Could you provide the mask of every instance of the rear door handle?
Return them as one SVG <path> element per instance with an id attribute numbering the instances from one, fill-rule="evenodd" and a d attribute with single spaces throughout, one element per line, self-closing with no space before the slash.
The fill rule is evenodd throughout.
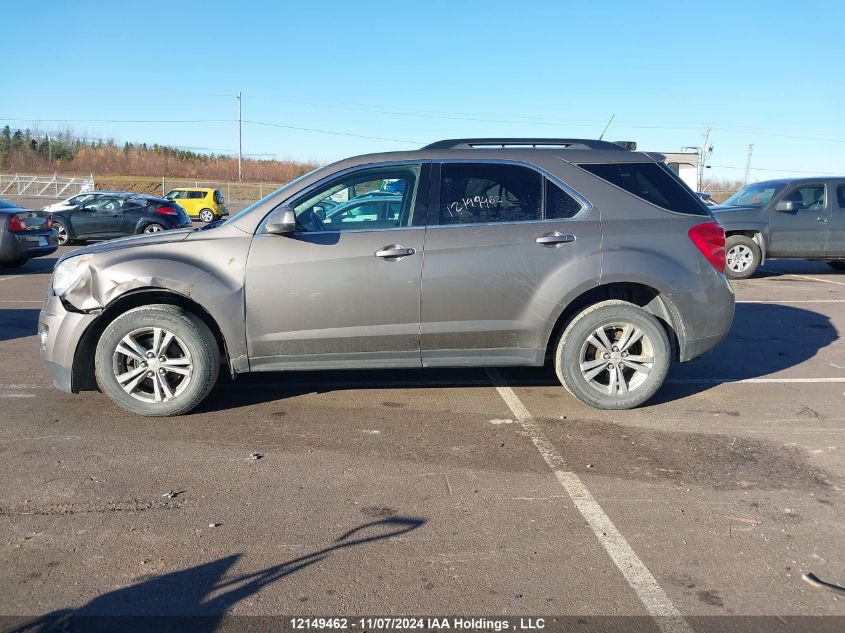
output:
<path id="1" fill-rule="evenodd" d="M 817 222 L 822 223 L 827 223 L 828 220 L 826 218 L 818 217 L 817 218 Z"/>
<path id="2" fill-rule="evenodd" d="M 414 248 L 406 248 L 400 245 L 388 245 L 375 252 L 375 257 L 392 260 L 400 259 L 407 256 L 414 255 L 416 251 Z"/>
<path id="3" fill-rule="evenodd" d="M 536 238 L 535 242 L 539 245 L 550 247 L 554 247 L 563 244 L 573 242 L 576 240 L 576 236 L 571 234 L 563 234 L 555 230 L 554 232 L 542 235 Z"/>

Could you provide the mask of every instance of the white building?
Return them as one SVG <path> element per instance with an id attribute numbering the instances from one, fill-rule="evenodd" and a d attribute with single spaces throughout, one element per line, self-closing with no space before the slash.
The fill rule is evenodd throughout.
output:
<path id="1" fill-rule="evenodd" d="M 661 152 L 666 158 L 666 162 L 671 169 L 676 172 L 683 181 L 694 191 L 699 191 L 700 183 L 698 183 L 698 154 L 693 152 L 667 153 Z"/>

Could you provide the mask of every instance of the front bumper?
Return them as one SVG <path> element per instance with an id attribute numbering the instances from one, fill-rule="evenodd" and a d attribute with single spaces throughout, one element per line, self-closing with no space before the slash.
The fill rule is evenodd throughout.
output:
<path id="1" fill-rule="evenodd" d="M 83 334 L 95 319 L 96 315 L 67 311 L 60 299 L 53 294 L 52 290 L 48 290 L 45 306 L 40 312 L 38 326 L 40 349 L 40 358 L 50 372 L 56 387 L 67 392 L 77 392 L 76 386 L 73 382 L 73 368 L 76 352 Z"/>

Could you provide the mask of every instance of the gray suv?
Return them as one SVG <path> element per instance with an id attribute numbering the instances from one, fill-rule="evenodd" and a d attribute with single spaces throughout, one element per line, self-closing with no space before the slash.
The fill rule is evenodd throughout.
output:
<path id="1" fill-rule="evenodd" d="M 642 404 L 660 388 L 672 360 L 688 361 L 716 347 L 728 333 L 734 310 L 734 294 L 724 275 L 724 232 L 699 200 L 663 162 L 661 156 L 633 151 L 616 143 L 578 139 L 460 139 L 436 142 L 420 150 L 359 156 L 321 168 L 295 180 L 231 218 L 198 228 L 115 240 L 69 252 L 58 261 L 39 321 L 41 355 L 60 389 L 73 392 L 98 388 L 125 410 L 148 416 L 175 415 L 195 408 L 212 390 L 223 362 L 232 374 L 290 370 L 445 367 L 540 366 L 551 361 L 562 384 L 576 397 L 595 408 L 624 409 Z"/>
<path id="2" fill-rule="evenodd" d="M 735 279 L 750 278 L 767 257 L 813 259 L 826 261 L 836 270 L 845 270 L 845 178 L 818 177 L 771 180 L 747 185 L 729 198 L 721 205 L 710 207 L 726 231 L 727 275 Z"/>

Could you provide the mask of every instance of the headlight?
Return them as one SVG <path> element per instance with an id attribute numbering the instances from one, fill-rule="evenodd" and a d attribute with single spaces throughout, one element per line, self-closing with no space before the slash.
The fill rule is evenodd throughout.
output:
<path id="1" fill-rule="evenodd" d="M 92 255 L 83 255 L 69 258 L 60 263 L 54 270 L 52 281 L 52 287 L 55 294 L 60 297 L 72 289 L 80 280 L 88 269 Z"/>

